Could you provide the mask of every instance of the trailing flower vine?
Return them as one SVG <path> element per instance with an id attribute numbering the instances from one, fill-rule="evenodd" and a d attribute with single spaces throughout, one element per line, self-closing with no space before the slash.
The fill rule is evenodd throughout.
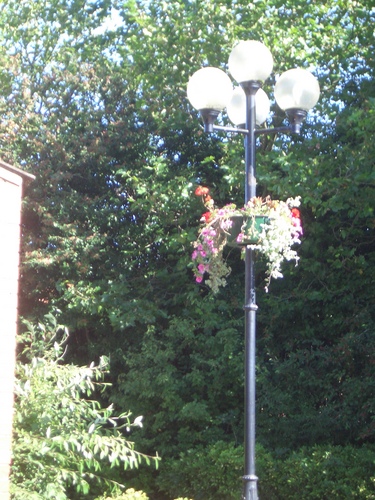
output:
<path id="1" fill-rule="evenodd" d="M 290 198 L 285 201 L 273 200 L 269 197 L 264 198 L 256 197 L 252 198 L 244 207 L 239 208 L 234 204 L 229 204 L 221 208 L 216 208 L 207 187 L 198 186 L 195 192 L 196 196 L 201 196 L 207 210 L 201 217 L 201 227 L 197 239 L 194 243 L 194 250 L 192 254 L 195 270 L 195 279 L 199 284 L 208 275 L 205 283 L 212 289 L 213 293 L 217 293 L 220 287 L 226 285 L 226 277 L 230 274 L 231 270 L 227 264 L 223 253 L 226 245 L 237 246 L 241 247 L 243 257 L 247 246 L 257 251 L 264 256 L 267 262 L 266 275 L 266 291 L 272 279 L 282 278 L 281 266 L 284 260 L 288 261 L 293 260 L 297 263 L 299 259 L 296 250 L 292 248 L 295 244 L 301 243 L 300 238 L 303 233 L 299 208 L 300 204 L 300 197 Z"/>

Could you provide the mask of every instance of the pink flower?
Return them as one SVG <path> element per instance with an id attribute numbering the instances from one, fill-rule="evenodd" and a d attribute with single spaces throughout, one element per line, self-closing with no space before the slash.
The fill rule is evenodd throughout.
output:
<path id="1" fill-rule="evenodd" d="M 203 237 L 204 236 L 211 236 L 211 237 L 216 235 L 216 231 L 214 229 L 206 228 L 208 227 L 204 228 L 203 228 L 201 233 Z"/>
<path id="2" fill-rule="evenodd" d="M 199 273 L 204 274 L 204 273 L 206 269 L 205 270 L 205 266 L 204 264 L 200 264 L 199 263 L 198 268 Z"/>
<path id="3" fill-rule="evenodd" d="M 197 283 L 201 283 L 203 279 L 203 277 L 201 276 L 196 276 L 196 278 L 195 278 Z"/>
<path id="4" fill-rule="evenodd" d="M 293 236 L 297 238 L 303 235 L 303 230 L 300 219 L 293 218 L 292 221 L 295 231 L 293 232 Z"/>
<path id="5" fill-rule="evenodd" d="M 195 260 L 197 258 L 198 254 L 199 253 L 195 250 L 192 254 L 192 259 Z"/>

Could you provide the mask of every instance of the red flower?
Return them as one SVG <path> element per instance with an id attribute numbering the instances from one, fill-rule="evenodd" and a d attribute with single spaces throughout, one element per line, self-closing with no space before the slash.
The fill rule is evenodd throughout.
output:
<path id="1" fill-rule="evenodd" d="M 204 220 L 207 224 L 210 221 L 211 217 L 211 212 L 207 212 L 203 213 L 201 217 L 201 221 L 203 221 Z"/>
<path id="2" fill-rule="evenodd" d="M 303 235 L 303 231 L 300 210 L 297 208 L 293 208 L 291 209 L 292 223 L 295 228 L 295 236 L 298 238 Z"/>
<path id="3" fill-rule="evenodd" d="M 292 215 L 292 217 L 297 219 L 301 219 L 301 214 L 299 209 L 297 208 L 293 208 L 291 209 Z"/>
<path id="4" fill-rule="evenodd" d="M 198 196 L 204 196 L 208 195 L 209 191 L 210 191 L 209 188 L 201 186 L 198 186 L 195 191 L 195 195 Z"/>

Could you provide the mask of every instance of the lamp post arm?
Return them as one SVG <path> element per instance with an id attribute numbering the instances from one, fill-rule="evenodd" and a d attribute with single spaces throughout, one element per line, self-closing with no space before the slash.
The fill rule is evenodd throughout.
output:
<path id="1" fill-rule="evenodd" d="M 296 128 L 292 125 L 283 126 L 271 128 L 265 128 L 261 129 L 257 128 L 254 131 L 255 136 L 262 135 L 282 133 L 288 134 L 291 133 L 299 133 L 299 131 L 294 129 Z M 219 131 L 223 131 L 231 133 L 238 133 L 246 136 L 249 132 L 249 130 L 245 128 L 213 125 L 213 130 Z"/>
<path id="2" fill-rule="evenodd" d="M 249 131 L 248 130 L 243 128 L 235 127 L 222 126 L 214 125 L 213 128 L 213 130 L 222 131 L 233 133 L 239 133 L 244 135 L 248 134 Z"/>

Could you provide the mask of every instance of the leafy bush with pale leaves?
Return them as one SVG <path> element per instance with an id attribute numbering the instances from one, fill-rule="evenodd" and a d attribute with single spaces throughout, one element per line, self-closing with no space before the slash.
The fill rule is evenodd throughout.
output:
<path id="1" fill-rule="evenodd" d="M 27 324 L 28 332 L 22 337 L 26 345 L 22 355 L 28 358 L 26 363 L 18 362 L 17 367 L 16 397 L 14 425 L 13 458 L 11 481 L 13 499 L 42 499 L 71 500 L 74 495 L 86 495 L 94 485 L 103 491 L 119 492 L 125 486 L 111 479 L 109 472 L 113 468 L 133 469 L 142 462 L 158 464 L 158 457 L 150 457 L 137 452 L 133 443 L 124 437 L 133 427 L 142 426 L 142 416 L 132 420 L 130 412 L 116 416 L 113 406 L 102 408 L 96 397 L 109 385 L 102 381 L 109 361 L 102 357 L 97 366 L 82 367 L 62 363 L 68 332 L 64 327 L 58 325 L 54 317 L 49 315 L 46 319 L 50 326 Z"/>

